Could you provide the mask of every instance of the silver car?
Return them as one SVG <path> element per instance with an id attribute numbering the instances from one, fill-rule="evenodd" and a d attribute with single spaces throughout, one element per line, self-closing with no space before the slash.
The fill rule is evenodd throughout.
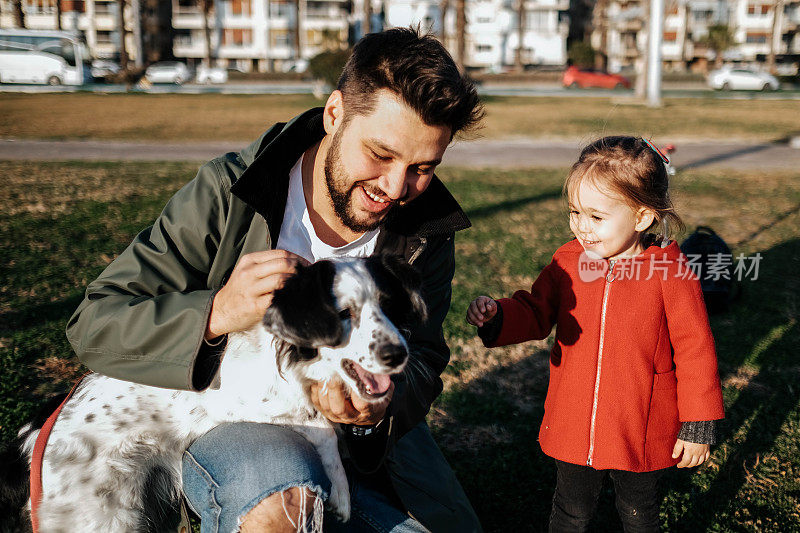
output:
<path id="1" fill-rule="evenodd" d="M 779 81 L 773 76 L 767 73 L 741 68 L 722 68 L 722 69 L 711 71 L 708 76 L 708 83 L 711 88 L 718 90 L 759 90 L 763 91 L 778 90 L 780 86 Z"/>
<path id="2" fill-rule="evenodd" d="M 172 61 L 158 62 L 151 65 L 145 70 L 145 78 L 151 83 L 170 83 L 181 84 L 191 79 L 192 76 L 188 68 L 184 63 Z"/>

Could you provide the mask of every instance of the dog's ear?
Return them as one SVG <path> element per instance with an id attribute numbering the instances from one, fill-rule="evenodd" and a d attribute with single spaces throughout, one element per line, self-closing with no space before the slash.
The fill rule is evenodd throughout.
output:
<path id="1" fill-rule="evenodd" d="M 263 323 L 267 330 L 277 337 L 300 348 L 318 348 L 324 346 L 336 346 L 342 342 L 343 328 L 336 308 L 332 289 L 336 271 L 335 267 L 331 261 L 320 261 L 309 266 L 298 265 L 296 273 L 289 278 L 281 289 L 275 291 L 272 302 L 263 319 Z"/>
<path id="2" fill-rule="evenodd" d="M 381 307 L 390 319 L 398 326 L 424 322 L 427 318 L 427 307 L 422 297 L 422 279 L 419 273 L 400 256 L 388 255 L 376 255 L 367 259 L 367 268 L 375 280 L 381 295 Z"/>

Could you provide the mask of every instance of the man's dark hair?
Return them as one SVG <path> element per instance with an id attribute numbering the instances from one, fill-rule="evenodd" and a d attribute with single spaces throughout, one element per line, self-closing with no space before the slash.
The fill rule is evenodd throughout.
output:
<path id="1" fill-rule="evenodd" d="M 484 111 L 473 83 L 460 73 L 450 54 L 436 38 L 430 35 L 421 35 L 417 28 L 394 28 L 386 31 L 367 35 L 356 43 L 339 79 L 337 89 L 342 92 L 347 116 L 368 115 L 374 108 L 376 92 L 381 89 L 387 89 L 400 96 L 405 103 L 415 110 L 427 125 L 449 126 L 453 136 L 462 131 L 467 131 L 476 126 L 483 117 Z"/>

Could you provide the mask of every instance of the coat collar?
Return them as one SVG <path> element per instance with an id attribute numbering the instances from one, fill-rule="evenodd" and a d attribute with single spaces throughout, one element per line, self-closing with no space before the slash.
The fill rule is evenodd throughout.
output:
<path id="1" fill-rule="evenodd" d="M 231 192 L 249 205 L 266 219 L 273 245 L 277 242 L 285 210 L 289 184 L 289 172 L 296 162 L 308 148 L 321 140 L 325 134 L 322 123 L 322 108 L 314 108 L 296 117 L 289 122 L 276 124 L 249 147 L 242 151 L 240 155 L 247 166 L 244 172 L 232 185 Z M 427 190 L 406 206 L 391 209 L 383 228 L 407 237 L 413 236 L 424 237 L 447 234 L 470 227 L 471 223 L 457 202 L 438 177 L 434 176 Z"/>

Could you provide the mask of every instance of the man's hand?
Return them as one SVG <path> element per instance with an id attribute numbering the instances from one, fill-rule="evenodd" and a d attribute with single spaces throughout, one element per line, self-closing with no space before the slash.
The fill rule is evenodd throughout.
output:
<path id="1" fill-rule="evenodd" d="M 470 304 L 467 311 L 467 322 L 475 326 L 480 327 L 493 318 L 497 312 L 497 302 L 488 296 L 480 296 L 473 300 Z"/>
<path id="2" fill-rule="evenodd" d="M 272 300 L 273 292 L 282 287 L 285 281 L 295 270 L 297 264 L 309 264 L 304 258 L 285 250 L 269 250 L 245 255 L 239 260 L 225 286 L 215 295 L 204 338 L 210 340 L 230 332 L 247 329 L 262 319 Z"/>
<path id="3" fill-rule="evenodd" d="M 317 409 L 321 413 L 332 422 L 356 425 L 375 425 L 383 419 L 394 391 L 394 386 L 392 382 L 386 394 L 379 402 L 369 402 L 356 395 L 350 395 L 347 387 L 340 381 L 324 383 L 316 382 L 312 384 L 310 391 L 312 402 Z"/>
<path id="4" fill-rule="evenodd" d="M 683 454 L 681 460 L 677 465 L 678 468 L 685 468 L 698 466 L 710 458 L 710 446 L 707 444 L 699 444 L 677 439 L 673 451 L 672 458 L 675 459 L 679 457 Z"/>

